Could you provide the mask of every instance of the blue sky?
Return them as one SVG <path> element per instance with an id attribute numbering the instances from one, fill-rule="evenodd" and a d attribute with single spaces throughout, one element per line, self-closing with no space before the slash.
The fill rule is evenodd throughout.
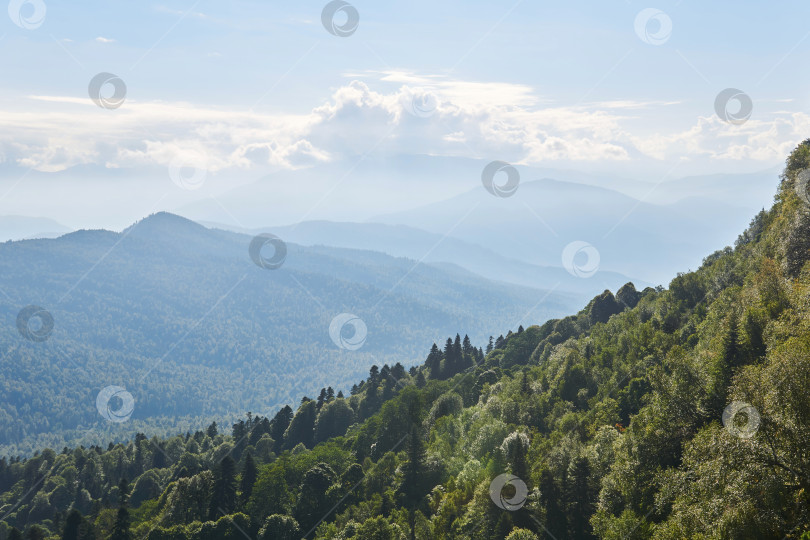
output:
<path id="1" fill-rule="evenodd" d="M 328 33 L 321 23 L 322 1 L 244 2 L 70 2 L 42 0 L 48 11 L 37 28 L 21 29 L 7 16 L 0 23 L 0 67 L 5 77 L 0 89 L 0 147 L 4 164 L 14 170 L 0 184 L 13 187 L 18 169 L 57 173 L 78 166 L 118 168 L 150 174 L 179 160 L 217 176 L 254 179 L 273 171 L 344 162 L 373 151 L 375 155 L 436 154 L 618 175 L 654 182 L 663 176 L 763 170 L 780 164 L 791 147 L 810 134 L 808 3 L 666 1 L 654 5 L 629 1 L 551 2 L 418 1 L 405 3 L 353 1 L 361 20 L 355 34 L 341 39 Z M 88 81 L 99 72 L 111 72 L 127 83 L 127 102 L 113 111 L 97 107 L 87 98 Z M 752 97 L 753 113 L 742 125 L 732 125 L 716 117 L 715 96 L 724 88 L 737 88 Z M 633 27 L 639 12 L 652 6 L 671 20 L 672 29 L 660 45 L 646 44 Z M 428 119 L 407 114 L 415 99 L 437 104 Z M 36 5 L 22 3 L 22 18 L 31 17 Z M 13 193 L 0 206 L 0 213 L 10 213 Z"/>

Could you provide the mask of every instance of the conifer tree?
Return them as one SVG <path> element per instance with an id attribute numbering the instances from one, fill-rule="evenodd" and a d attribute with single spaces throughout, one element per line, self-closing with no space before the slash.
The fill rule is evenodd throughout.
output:
<path id="1" fill-rule="evenodd" d="M 402 489 L 405 505 L 409 512 L 409 519 L 411 532 L 410 536 L 411 540 L 415 540 L 415 511 L 424 494 L 423 491 L 423 474 L 425 463 L 425 450 L 420 431 L 418 425 L 412 424 L 408 439 L 407 454 L 408 460 L 405 465 L 403 471 L 403 480 Z"/>
<path id="2" fill-rule="evenodd" d="M 454 374 L 453 370 L 455 362 L 454 361 L 454 353 L 453 342 L 451 338 L 448 338 L 445 344 L 444 351 L 444 364 L 441 370 L 441 379 L 445 379 L 450 378 Z"/>
<path id="3" fill-rule="evenodd" d="M 425 366 L 430 370 L 430 377 L 436 379 L 440 378 L 441 362 L 443 357 L 441 352 L 434 342 L 425 362 Z"/>
<path id="4" fill-rule="evenodd" d="M 130 525 L 130 519 L 128 507 L 128 502 L 129 486 L 126 479 L 122 478 L 118 484 L 119 492 L 119 506 L 112 532 L 109 540 L 131 540 L 132 537 L 129 529 Z"/>
<path id="5" fill-rule="evenodd" d="M 246 505 L 252 493 L 253 487 L 258 477 L 258 472 L 255 461 L 250 452 L 247 452 L 244 463 L 240 482 L 241 500 L 240 498 L 243 507 Z"/>
<path id="6" fill-rule="evenodd" d="M 591 480 L 591 469 L 587 457 L 579 457 L 573 461 L 567 480 L 565 497 L 568 508 L 569 537 L 573 540 L 584 540 L 593 538 L 589 525 L 593 510 L 592 501 L 595 495 Z"/>
<path id="7" fill-rule="evenodd" d="M 540 503 L 544 510 L 546 520 L 545 527 L 549 534 L 556 538 L 564 538 L 567 532 L 567 520 L 561 503 L 562 497 L 557 483 L 551 471 L 544 469 L 541 474 L 538 488 L 540 493 Z"/>
<path id="8" fill-rule="evenodd" d="M 236 494 L 235 461 L 228 454 L 219 464 L 216 470 L 214 484 L 208 514 L 210 520 L 215 521 L 223 514 L 227 515 L 231 513 L 235 510 L 237 499 Z"/>
<path id="9" fill-rule="evenodd" d="M 465 355 L 472 355 L 474 350 L 474 349 L 471 343 L 469 336 L 465 334 L 462 344 L 462 353 Z"/>

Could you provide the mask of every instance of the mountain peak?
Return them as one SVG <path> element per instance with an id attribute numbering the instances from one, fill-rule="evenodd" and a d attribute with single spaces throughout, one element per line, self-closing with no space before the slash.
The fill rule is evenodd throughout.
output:
<path id="1" fill-rule="evenodd" d="M 136 222 L 132 225 L 124 230 L 121 234 L 149 234 L 156 233 L 160 234 L 173 233 L 191 233 L 198 234 L 203 233 L 208 230 L 205 226 L 186 218 L 169 212 L 162 211 L 150 215 Z"/>

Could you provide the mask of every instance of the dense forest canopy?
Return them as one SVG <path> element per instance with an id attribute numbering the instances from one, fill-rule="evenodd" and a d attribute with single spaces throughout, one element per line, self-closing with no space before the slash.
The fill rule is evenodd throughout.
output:
<path id="1" fill-rule="evenodd" d="M 345 395 L 331 388 L 266 417 L 250 414 L 230 427 L 219 426 L 166 438 L 138 436 L 126 443 L 43 451 L 30 459 L 0 459 L 0 539 L 21 538 L 192 540 L 213 539 L 353 539 L 460 538 L 557 539 L 810 538 L 810 206 L 807 199 L 810 139 L 790 154 L 773 209 L 759 213 L 734 245 L 707 256 L 699 270 L 677 275 L 666 288 L 638 290 L 631 284 L 596 297 L 577 314 L 516 330 L 479 346 L 459 334 L 431 347 L 423 365 L 406 370 L 401 364 L 376 366 Z"/>

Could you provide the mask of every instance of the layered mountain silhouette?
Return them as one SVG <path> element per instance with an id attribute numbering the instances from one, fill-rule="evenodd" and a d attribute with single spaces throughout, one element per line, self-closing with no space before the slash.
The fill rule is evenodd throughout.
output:
<path id="1" fill-rule="evenodd" d="M 35 440 L 73 440 L 100 419 L 94 402 L 97 393 L 109 384 L 124 387 L 135 396 L 136 407 L 131 419 L 145 430 L 156 425 L 175 426 L 179 420 L 211 418 L 245 410 L 261 411 L 269 404 L 292 403 L 327 383 L 345 390 L 373 364 L 420 363 L 431 344 L 459 331 L 484 344 L 490 334 L 563 314 L 582 303 L 573 295 L 559 291 L 515 286 L 488 280 L 453 265 L 435 265 L 364 250 L 301 246 L 288 242 L 286 259 L 278 270 L 266 270 L 254 264 L 247 251 L 253 236 L 211 229 L 172 214 L 162 213 L 148 217 L 119 233 L 102 230 L 82 230 L 57 238 L 0 244 L 0 269 L 5 300 L 0 308 L 3 379 L 12 391 L 0 406 L 0 442 L 25 445 Z M 53 331 L 42 342 L 27 340 L 18 329 L 18 313 L 28 305 L 38 306 L 53 316 Z M 362 320 L 368 332 L 357 351 L 340 347 L 341 340 L 329 335 L 331 322 L 345 312 Z"/>

